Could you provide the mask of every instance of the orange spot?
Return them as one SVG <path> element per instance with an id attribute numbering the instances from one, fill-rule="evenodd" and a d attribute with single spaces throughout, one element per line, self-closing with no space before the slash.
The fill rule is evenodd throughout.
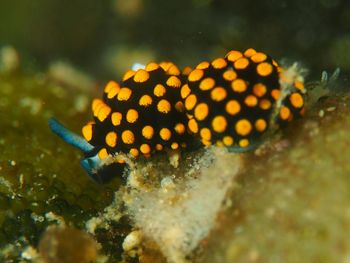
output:
<path id="1" fill-rule="evenodd" d="M 249 64 L 249 60 L 246 58 L 242 58 L 238 59 L 238 60 L 234 62 L 234 67 L 237 69 L 243 70 L 243 69 L 247 68 Z"/>
<path id="2" fill-rule="evenodd" d="M 273 89 L 271 92 L 271 96 L 272 96 L 274 100 L 278 100 L 280 96 L 281 92 L 279 89 Z"/>
<path id="3" fill-rule="evenodd" d="M 132 93 L 131 89 L 130 89 L 126 87 L 122 87 L 119 92 L 117 96 L 117 99 L 120 101 L 126 101 L 130 98 Z"/>
<path id="4" fill-rule="evenodd" d="M 104 148 L 102 148 L 98 153 L 98 157 L 102 160 L 106 158 L 107 156 L 108 158 L 108 153 L 106 149 Z"/>
<path id="5" fill-rule="evenodd" d="M 215 80 L 212 78 L 209 77 L 204 79 L 200 82 L 199 88 L 204 91 L 207 90 L 209 90 L 213 88 L 215 84 Z"/>
<path id="6" fill-rule="evenodd" d="M 208 105 L 204 103 L 201 103 L 197 105 L 194 111 L 194 115 L 196 119 L 200 121 L 205 119 L 208 115 L 209 111 L 209 109 Z"/>
<path id="7" fill-rule="evenodd" d="M 142 129 L 142 133 L 143 137 L 145 137 L 147 139 L 152 139 L 152 138 L 154 134 L 154 130 L 152 126 L 148 125 L 146 126 Z"/>
<path id="8" fill-rule="evenodd" d="M 117 142 L 117 134 L 114 132 L 110 132 L 106 134 L 105 140 L 106 144 L 111 147 L 115 147 Z"/>
<path id="9" fill-rule="evenodd" d="M 227 126 L 227 122 L 224 116 L 219 115 L 219 116 L 214 117 L 214 119 L 212 121 L 212 126 L 214 130 L 215 131 L 219 133 L 221 133 L 225 131 Z"/>
<path id="10" fill-rule="evenodd" d="M 140 69 L 135 73 L 135 74 L 133 78 L 134 81 L 140 83 L 145 82 L 149 79 L 150 75 L 149 74 L 146 70 Z"/>
<path id="11" fill-rule="evenodd" d="M 122 141 L 126 144 L 133 144 L 135 140 L 135 138 L 133 132 L 129 130 L 126 130 L 122 132 Z"/>
<path id="12" fill-rule="evenodd" d="M 152 97 L 148 95 L 144 95 L 140 98 L 139 103 L 140 106 L 144 106 L 146 107 L 152 104 Z"/>
<path id="13" fill-rule="evenodd" d="M 119 91 L 120 87 L 118 83 L 114 81 L 109 81 L 106 86 L 104 90 L 105 93 L 107 93 L 111 92 L 111 90 L 115 89 Z"/>
<path id="14" fill-rule="evenodd" d="M 232 81 L 237 78 L 237 75 L 235 71 L 228 69 L 230 70 L 228 70 L 223 73 L 223 78 L 228 81 Z"/>
<path id="15" fill-rule="evenodd" d="M 253 62 L 258 63 L 265 61 L 267 58 L 266 54 L 259 52 L 255 54 L 251 57 L 251 59 Z"/>
<path id="16" fill-rule="evenodd" d="M 87 142 L 91 141 L 93 133 L 93 123 L 89 123 L 84 126 L 83 125 L 82 132 L 83 136 Z"/>
<path id="17" fill-rule="evenodd" d="M 192 70 L 192 68 L 187 66 L 182 70 L 182 74 L 186 76 L 189 75 Z"/>
<path id="18" fill-rule="evenodd" d="M 136 157 L 134 158 L 138 157 L 139 153 L 138 149 L 134 148 L 130 149 L 129 153 L 134 157 Z"/>
<path id="19" fill-rule="evenodd" d="M 221 101 L 225 99 L 227 95 L 227 91 L 222 87 L 218 87 L 214 88 L 211 92 L 211 99 L 215 101 Z"/>
<path id="20" fill-rule="evenodd" d="M 99 110 L 97 114 L 97 118 L 102 122 L 105 120 L 110 113 L 111 112 L 111 108 L 105 104 L 99 109 Z"/>
<path id="21" fill-rule="evenodd" d="M 188 96 L 185 101 L 185 108 L 188 110 L 192 110 L 196 104 L 197 102 L 197 97 L 193 94 L 192 94 Z"/>
<path id="22" fill-rule="evenodd" d="M 247 86 L 246 82 L 242 79 L 238 79 L 234 80 L 231 84 L 231 88 L 232 86 L 233 91 L 240 93 L 244 92 L 245 90 L 246 92 Z"/>
<path id="23" fill-rule="evenodd" d="M 193 133 L 197 133 L 198 131 L 198 124 L 195 119 L 190 119 L 188 123 L 189 130 Z"/>
<path id="24" fill-rule="evenodd" d="M 174 65 L 171 65 L 167 71 L 166 70 L 167 74 L 172 75 L 180 75 L 181 72 L 180 71 L 177 66 L 173 64 Z"/>
<path id="25" fill-rule="evenodd" d="M 163 62 L 162 62 L 159 64 L 162 69 L 166 72 L 167 72 L 169 68 L 173 65 L 175 65 L 171 62 L 167 62 L 165 61 Z"/>
<path id="26" fill-rule="evenodd" d="M 223 144 L 226 146 L 231 146 L 232 145 L 234 141 L 232 137 L 230 136 L 225 136 L 223 139 Z"/>
<path id="27" fill-rule="evenodd" d="M 145 70 L 149 72 L 152 71 L 157 70 L 159 67 L 160 66 L 156 63 L 152 62 L 148 64 L 147 64 L 145 68 Z"/>
<path id="28" fill-rule="evenodd" d="M 279 113 L 281 119 L 284 120 L 288 120 L 291 116 L 291 114 L 290 109 L 285 106 L 282 106 Z"/>
<path id="29" fill-rule="evenodd" d="M 248 146 L 250 143 L 248 139 L 241 139 L 239 142 L 239 146 L 243 148 Z"/>
<path id="30" fill-rule="evenodd" d="M 267 76 L 271 74 L 273 70 L 273 68 L 271 64 L 266 62 L 265 62 L 258 64 L 257 69 L 256 67 L 257 73 L 261 76 Z"/>
<path id="31" fill-rule="evenodd" d="M 267 110 L 271 108 L 271 103 L 270 101 L 266 99 L 262 99 L 259 103 L 259 107 L 264 110 Z"/>
<path id="32" fill-rule="evenodd" d="M 180 123 L 178 123 L 174 126 L 176 127 L 174 128 L 177 133 L 181 135 L 184 134 L 186 129 L 184 124 Z"/>
<path id="33" fill-rule="evenodd" d="M 300 94 L 295 92 L 296 93 L 292 93 L 289 99 L 291 103 L 295 108 L 299 108 L 303 107 L 304 103 L 304 101 L 301 95 Z"/>
<path id="34" fill-rule="evenodd" d="M 135 123 L 137 120 L 139 116 L 138 112 L 134 109 L 130 109 L 127 111 L 126 118 L 127 122 L 131 123 Z"/>
<path id="35" fill-rule="evenodd" d="M 225 59 L 221 58 L 219 58 L 215 59 L 214 61 L 212 61 L 211 65 L 212 63 L 213 68 L 217 69 L 221 69 L 227 66 L 227 63 Z"/>
<path id="36" fill-rule="evenodd" d="M 212 136 L 211 133 L 211 131 L 207 128 L 202 128 L 200 131 L 200 135 L 202 139 L 206 141 L 210 141 Z"/>
<path id="37" fill-rule="evenodd" d="M 196 66 L 196 69 L 207 69 L 209 66 L 210 65 L 209 62 L 205 61 L 200 63 Z"/>
<path id="38" fill-rule="evenodd" d="M 189 84 L 184 84 L 186 85 L 183 85 L 180 92 L 181 94 L 181 98 L 184 99 L 191 93 L 191 91 L 188 85 Z"/>
<path id="39" fill-rule="evenodd" d="M 255 128 L 258 132 L 262 132 L 266 130 L 267 124 L 267 122 L 263 119 L 259 119 L 255 121 Z"/>
<path id="40" fill-rule="evenodd" d="M 295 81 L 294 84 L 295 88 L 301 91 L 304 91 L 305 90 L 304 85 L 305 84 L 301 81 Z"/>
<path id="41" fill-rule="evenodd" d="M 124 75 L 122 79 L 124 81 L 128 80 L 129 79 L 135 75 L 135 71 L 131 70 L 128 70 Z"/>
<path id="42" fill-rule="evenodd" d="M 163 146 L 160 144 L 156 144 L 155 148 L 158 152 L 159 151 L 163 150 Z"/>
<path id="43" fill-rule="evenodd" d="M 116 126 L 120 125 L 122 118 L 122 114 L 119 112 L 116 112 L 112 113 L 111 117 L 112 123 L 115 127 Z"/>
<path id="44" fill-rule="evenodd" d="M 251 132 L 252 128 L 252 125 L 249 120 L 245 119 L 238 120 L 235 126 L 236 133 L 242 136 L 246 136 L 247 135 Z"/>
<path id="45" fill-rule="evenodd" d="M 175 150 L 179 148 L 179 144 L 175 142 L 174 141 L 171 145 L 171 147 L 174 151 Z"/>
<path id="46" fill-rule="evenodd" d="M 162 128 L 159 133 L 159 134 L 161 138 L 162 139 L 166 141 L 170 140 L 171 136 L 171 131 L 167 128 Z"/>
<path id="47" fill-rule="evenodd" d="M 95 116 L 95 112 L 96 114 L 98 108 L 105 103 L 100 99 L 94 99 L 92 102 L 92 110 L 94 113 Z"/>
<path id="48" fill-rule="evenodd" d="M 188 79 L 189 81 L 193 82 L 198 81 L 202 78 L 204 74 L 203 70 L 199 69 L 195 69 L 189 74 Z"/>
<path id="49" fill-rule="evenodd" d="M 253 88 L 253 92 L 255 96 L 260 97 L 264 96 L 266 93 L 267 89 L 265 85 L 261 83 L 258 83 L 254 85 Z"/>
<path id="50" fill-rule="evenodd" d="M 257 105 L 258 101 L 257 97 L 256 97 L 253 95 L 248 95 L 245 99 L 244 101 L 247 106 L 249 107 L 253 107 Z"/>
<path id="51" fill-rule="evenodd" d="M 236 100 L 232 100 L 228 101 L 225 108 L 227 113 L 231 115 L 235 115 L 240 111 L 241 107 L 238 101 Z"/>
<path id="52" fill-rule="evenodd" d="M 169 102 L 170 101 L 168 101 L 164 99 L 163 99 L 159 101 L 157 105 L 157 108 L 159 112 L 163 113 L 167 113 L 171 110 L 171 106 Z"/>
<path id="53" fill-rule="evenodd" d="M 254 48 L 250 48 L 248 49 L 244 52 L 244 56 L 249 57 L 250 57 L 256 54 L 256 50 L 252 49 Z"/>
<path id="54" fill-rule="evenodd" d="M 166 84 L 170 87 L 179 88 L 181 86 L 181 82 L 179 78 L 175 76 L 172 76 L 168 78 L 166 82 Z"/>
<path id="55" fill-rule="evenodd" d="M 163 96 L 166 92 L 166 91 L 165 87 L 161 84 L 157 84 L 154 88 L 153 92 L 155 96 L 159 97 Z"/>
<path id="56" fill-rule="evenodd" d="M 178 101 L 177 103 L 176 101 L 175 108 L 178 112 L 183 112 L 184 110 L 184 106 L 182 102 L 181 101 Z"/>
<path id="57" fill-rule="evenodd" d="M 147 144 L 142 144 L 140 147 L 140 149 L 141 153 L 146 154 L 146 155 L 150 153 L 151 151 L 151 149 L 149 145 Z"/>
<path id="58" fill-rule="evenodd" d="M 235 62 L 235 61 L 243 56 L 241 52 L 233 50 L 229 52 L 228 52 L 225 57 L 231 62 Z"/>

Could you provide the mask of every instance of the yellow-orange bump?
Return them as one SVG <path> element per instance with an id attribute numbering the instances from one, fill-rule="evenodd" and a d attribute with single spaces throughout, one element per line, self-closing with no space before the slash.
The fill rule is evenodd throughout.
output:
<path id="1" fill-rule="evenodd" d="M 108 82 L 104 90 L 104 92 L 108 94 L 111 93 L 112 93 L 111 95 L 108 95 L 109 96 L 114 97 L 116 93 L 120 90 L 120 85 L 116 82 L 111 80 L 111 81 Z M 113 92 L 114 94 L 115 92 L 114 96 L 112 96 Z M 109 98 L 111 97 L 107 97 Z"/>
<path id="2" fill-rule="evenodd" d="M 122 137 L 121 135 L 123 143 L 128 144 L 133 144 L 135 140 L 135 138 L 133 132 L 129 130 L 126 130 L 122 132 Z"/>
<path id="3" fill-rule="evenodd" d="M 171 65 L 167 71 L 167 74 L 172 75 L 180 75 L 181 72 L 180 71 L 177 66 L 173 64 L 174 65 Z"/>
<path id="4" fill-rule="evenodd" d="M 234 70 L 228 69 L 230 70 L 226 70 L 223 74 L 223 78 L 227 81 L 232 81 L 237 78 L 237 74 Z"/>
<path id="5" fill-rule="evenodd" d="M 175 103 L 175 109 L 179 112 L 183 112 L 184 110 L 184 106 L 182 101 L 179 101 Z"/>
<path id="6" fill-rule="evenodd" d="M 264 132 L 266 130 L 267 126 L 267 122 L 263 119 L 258 119 L 256 120 L 254 125 L 256 130 L 259 132 Z"/>
<path id="7" fill-rule="evenodd" d="M 154 130 L 152 126 L 148 125 L 146 126 L 144 126 L 142 130 L 142 134 L 144 138 L 148 139 L 152 139 L 152 138 L 154 134 Z"/>
<path id="8" fill-rule="evenodd" d="M 99 107 L 103 105 L 105 103 L 100 99 L 94 99 L 92 102 L 91 107 L 92 105 L 92 111 L 95 113 L 97 113 Z"/>
<path id="9" fill-rule="evenodd" d="M 249 146 L 250 143 L 248 139 L 241 139 L 239 142 L 239 146 L 243 148 Z"/>
<path id="10" fill-rule="evenodd" d="M 204 73 L 202 69 L 195 69 L 189 74 L 188 79 L 189 81 L 193 82 L 198 81 L 203 77 Z"/>
<path id="11" fill-rule="evenodd" d="M 166 113 L 170 112 L 171 108 L 171 105 L 168 100 L 164 99 L 163 99 L 158 102 L 157 107 L 158 111 L 162 113 Z"/>
<path id="12" fill-rule="evenodd" d="M 111 147 L 115 147 L 117 143 L 117 134 L 114 132 L 112 131 L 108 133 L 107 134 L 105 138 L 105 141 L 107 145 Z"/>
<path id="13" fill-rule="evenodd" d="M 244 103 L 249 107 L 255 107 L 257 105 L 258 101 L 257 97 L 253 95 L 249 95 L 245 97 Z"/>
<path id="14" fill-rule="evenodd" d="M 190 119 L 188 122 L 188 126 L 189 130 L 193 133 L 197 133 L 198 131 L 198 124 L 195 119 Z"/>
<path id="15" fill-rule="evenodd" d="M 122 87 L 118 93 L 117 98 L 120 101 L 126 101 L 131 97 L 132 91 L 132 90 L 126 87 Z"/>
<path id="16" fill-rule="evenodd" d="M 249 57 L 250 57 L 256 54 L 257 53 L 256 50 L 252 49 L 254 48 L 250 48 L 248 49 L 244 52 L 244 56 Z"/>
<path id="17" fill-rule="evenodd" d="M 160 97 L 164 96 L 165 92 L 166 94 L 166 89 L 162 84 L 158 84 L 154 87 L 153 92 L 153 94 L 158 97 Z"/>
<path id="18" fill-rule="evenodd" d="M 226 146 L 232 146 L 234 141 L 232 137 L 230 136 L 224 136 L 223 140 L 223 144 Z"/>
<path id="19" fill-rule="evenodd" d="M 294 84 L 295 88 L 301 91 L 304 91 L 305 90 L 304 83 L 301 81 L 295 81 Z"/>
<path id="20" fill-rule="evenodd" d="M 256 69 L 256 70 L 259 75 L 264 77 L 269 75 L 271 74 L 273 70 L 273 66 L 270 63 L 264 62 L 259 64 L 258 65 Z"/>
<path id="21" fill-rule="evenodd" d="M 238 121 L 237 122 L 235 126 L 236 133 L 242 136 L 246 136 L 247 135 L 251 132 L 252 129 L 252 125 L 250 121 L 246 119 L 241 119 Z"/>
<path id="22" fill-rule="evenodd" d="M 211 139 L 211 133 L 210 129 L 206 128 L 202 128 L 200 131 L 200 135 L 202 139 L 206 141 L 210 141 Z"/>
<path id="23" fill-rule="evenodd" d="M 279 89 L 273 89 L 271 92 L 271 96 L 272 96 L 274 100 L 278 100 L 280 96 L 281 92 Z"/>
<path id="24" fill-rule="evenodd" d="M 149 72 L 152 71 L 156 70 L 160 67 L 159 66 L 158 64 L 154 62 L 151 62 L 147 64 L 145 68 L 145 70 Z"/>
<path id="25" fill-rule="evenodd" d="M 227 121 L 225 117 L 220 115 L 215 117 L 214 118 L 212 121 L 212 126 L 214 131 L 220 133 L 224 132 L 226 129 L 227 125 Z"/>
<path id="26" fill-rule="evenodd" d="M 163 146 L 160 144 L 156 144 L 155 148 L 158 152 L 159 151 L 163 150 Z"/>
<path id="27" fill-rule="evenodd" d="M 209 112 L 209 108 L 207 104 L 205 103 L 199 103 L 196 107 L 194 111 L 194 115 L 196 119 L 200 121 L 203 120 L 207 117 Z"/>
<path id="28" fill-rule="evenodd" d="M 246 82 L 242 79 L 235 79 L 231 84 L 232 89 L 236 92 L 241 93 L 245 91 L 246 91 L 247 87 L 247 86 Z"/>
<path id="29" fill-rule="evenodd" d="M 248 67 L 249 63 L 249 60 L 246 58 L 241 58 L 237 60 L 234 63 L 234 67 L 237 69 L 242 70 Z"/>
<path id="30" fill-rule="evenodd" d="M 209 62 L 205 61 L 204 61 L 200 63 L 196 66 L 196 69 L 206 69 L 210 66 Z"/>
<path id="31" fill-rule="evenodd" d="M 191 93 L 191 89 L 189 88 L 188 84 L 186 84 L 182 86 L 180 93 L 182 99 L 184 99 Z"/>
<path id="32" fill-rule="evenodd" d="M 98 157 L 102 160 L 106 158 L 107 156 L 108 158 L 108 153 L 106 149 L 104 148 L 102 148 L 98 153 Z"/>
<path id="33" fill-rule="evenodd" d="M 83 136 L 87 142 L 91 141 L 93 133 L 93 123 L 89 122 L 91 123 L 89 123 L 84 126 L 83 125 L 82 132 Z"/>
<path id="34" fill-rule="evenodd" d="M 215 84 L 215 80 L 212 78 L 209 77 L 204 79 L 200 82 L 199 88 L 204 91 L 207 90 L 209 90 L 213 88 Z"/>
<path id="35" fill-rule="evenodd" d="M 211 94 L 211 99 L 215 101 L 221 101 L 225 99 L 227 95 L 227 90 L 222 87 L 217 87 L 212 90 L 210 96 Z"/>
<path id="36" fill-rule="evenodd" d="M 171 76 L 167 79 L 166 84 L 170 87 L 178 88 L 181 87 L 181 82 L 179 78 L 175 76 Z"/>
<path id="37" fill-rule="evenodd" d="M 226 112 L 231 115 L 235 115 L 240 112 L 241 107 L 239 102 L 236 100 L 232 100 L 228 101 L 225 107 Z"/>
<path id="38" fill-rule="evenodd" d="M 107 118 L 111 111 L 111 108 L 107 105 L 103 105 L 100 109 L 97 114 L 97 118 L 102 122 Z"/>
<path id="39" fill-rule="evenodd" d="M 162 139 L 166 141 L 170 140 L 171 136 L 171 131 L 167 128 L 162 128 L 159 133 L 159 134 L 161 138 Z"/>
<path id="40" fill-rule="evenodd" d="M 126 72 L 123 77 L 122 80 L 125 81 L 129 79 L 135 75 L 135 71 L 131 70 L 130 70 L 126 71 Z"/>
<path id="41" fill-rule="evenodd" d="M 179 144 L 175 142 L 174 141 L 171 145 L 171 149 L 175 150 L 179 148 Z"/>
<path id="42" fill-rule="evenodd" d="M 174 128 L 176 132 L 177 133 L 181 135 L 184 134 L 186 129 L 184 124 L 182 123 L 177 123 Z"/>
<path id="43" fill-rule="evenodd" d="M 116 126 L 120 125 L 122 118 L 122 114 L 119 112 L 113 112 L 111 116 L 111 120 L 113 125 Z"/>
<path id="44" fill-rule="evenodd" d="M 136 158 L 137 157 L 139 156 L 139 152 L 138 149 L 134 148 L 131 148 L 129 152 L 132 156 Z"/>
<path id="45" fill-rule="evenodd" d="M 150 145 L 146 144 L 142 144 L 140 147 L 141 154 L 142 153 L 146 155 L 150 153 L 151 152 L 151 148 Z"/>
<path id="46" fill-rule="evenodd" d="M 259 107 L 264 110 L 267 110 L 271 108 L 271 102 L 267 99 L 262 99 L 259 103 Z"/>
<path id="47" fill-rule="evenodd" d="M 138 69 L 133 78 L 134 81 L 140 83 L 145 82 L 149 79 L 150 75 L 146 70 L 140 69 Z"/>
<path id="48" fill-rule="evenodd" d="M 188 76 L 192 70 L 192 68 L 188 66 L 187 65 L 184 69 L 183 67 L 182 73 L 183 75 Z"/>
<path id="49" fill-rule="evenodd" d="M 153 100 L 152 101 L 152 97 L 148 95 L 143 95 L 139 100 L 139 105 L 142 106 L 147 107 L 151 105 Z"/>
<path id="50" fill-rule="evenodd" d="M 265 95 L 267 90 L 266 86 L 262 83 L 258 83 L 254 85 L 253 88 L 253 92 L 255 96 L 260 97 L 264 96 Z"/>
<path id="51" fill-rule="evenodd" d="M 127 122 L 131 123 L 135 123 L 137 120 L 139 116 L 138 112 L 134 109 L 130 109 L 127 111 L 126 118 Z"/>
<path id="52" fill-rule="evenodd" d="M 289 108 L 285 106 L 282 106 L 280 110 L 279 115 L 282 120 L 288 120 L 291 116 L 291 112 Z"/>
<path id="53" fill-rule="evenodd" d="M 225 57 L 231 62 L 235 62 L 235 61 L 243 56 L 241 52 L 233 50 L 229 52 L 228 52 Z"/>
<path id="54" fill-rule="evenodd" d="M 291 103 L 295 108 L 299 108 L 303 107 L 304 103 L 304 101 L 302 97 L 299 93 L 294 92 L 294 93 L 291 94 L 289 99 Z"/>
<path id="55" fill-rule="evenodd" d="M 256 63 L 260 63 L 266 60 L 267 58 L 266 54 L 262 53 L 263 52 L 259 52 L 255 54 L 251 57 L 251 60 Z"/>
<path id="56" fill-rule="evenodd" d="M 185 101 L 185 108 L 188 110 L 192 110 L 196 104 L 197 102 L 197 97 L 193 94 L 192 94 L 188 96 Z"/>
<path id="57" fill-rule="evenodd" d="M 213 67 L 213 68 L 217 69 L 221 69 L 227 66 L 227 63 L 225 59 L 221 58 L 216 58 L 218 59 L 213 60 L 211 64 Z"/>

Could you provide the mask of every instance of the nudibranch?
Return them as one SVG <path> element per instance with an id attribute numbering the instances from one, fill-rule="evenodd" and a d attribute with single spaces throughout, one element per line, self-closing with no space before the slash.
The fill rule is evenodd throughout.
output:
<path id="1" fill-rule="evenodd" d="M 303 78 L 297 71 L 296 67 L 286 70 L 279 66 L 277 62 L 264 53 L 255 50 L 251 48 L 242 53 L 234 50 L 227 53 L 225 57 L 217 58 L 210 62 L 206 61 L 201 62 L 189 73 L 188 80 L 181 88 L 181 94 L 188 117 L 188 129 L 201 140 L 203 145 L 212 145 L 225 146 L 234 151 L 242 152 L 252 149 L 262 142 L 262 135 L 273 127 L 283 127 L 293 119 L 304 114 L 304 99 L 305 89 L 303 83 Z"/>
<path id="2" fill-rule="evenodd" d="M 72 133 L 52 118 L 49 123 L 52 130 L 67 142 L 83 151 L 86 157 L 80 162 L 84 168 L 93 179 L 99 182 L 105 182 L 115 175 L 122 174 L 127 166 L 124 157 L 137 158 L 141 156 L 148 158 L 154 153 L 168 149 L 176 150 L 187 147 L 190 142 L 190 137 L 186 127 L 187 120 L 180 94 L 181 87 L 186 76 L 187 67 L 181 72 L 174 63 L 164 62 L 159 64 L 152 62 L 145 66 L 137 65 L 138 69 L 134 70 L 128 70 L 124 75 L 120 84 L 112 80 L 104 87 L 103 99 L 94 99 L 92 103 L 92 109 L 94 120 L 86 124 L 82 129 L 83 138 Z"/>

